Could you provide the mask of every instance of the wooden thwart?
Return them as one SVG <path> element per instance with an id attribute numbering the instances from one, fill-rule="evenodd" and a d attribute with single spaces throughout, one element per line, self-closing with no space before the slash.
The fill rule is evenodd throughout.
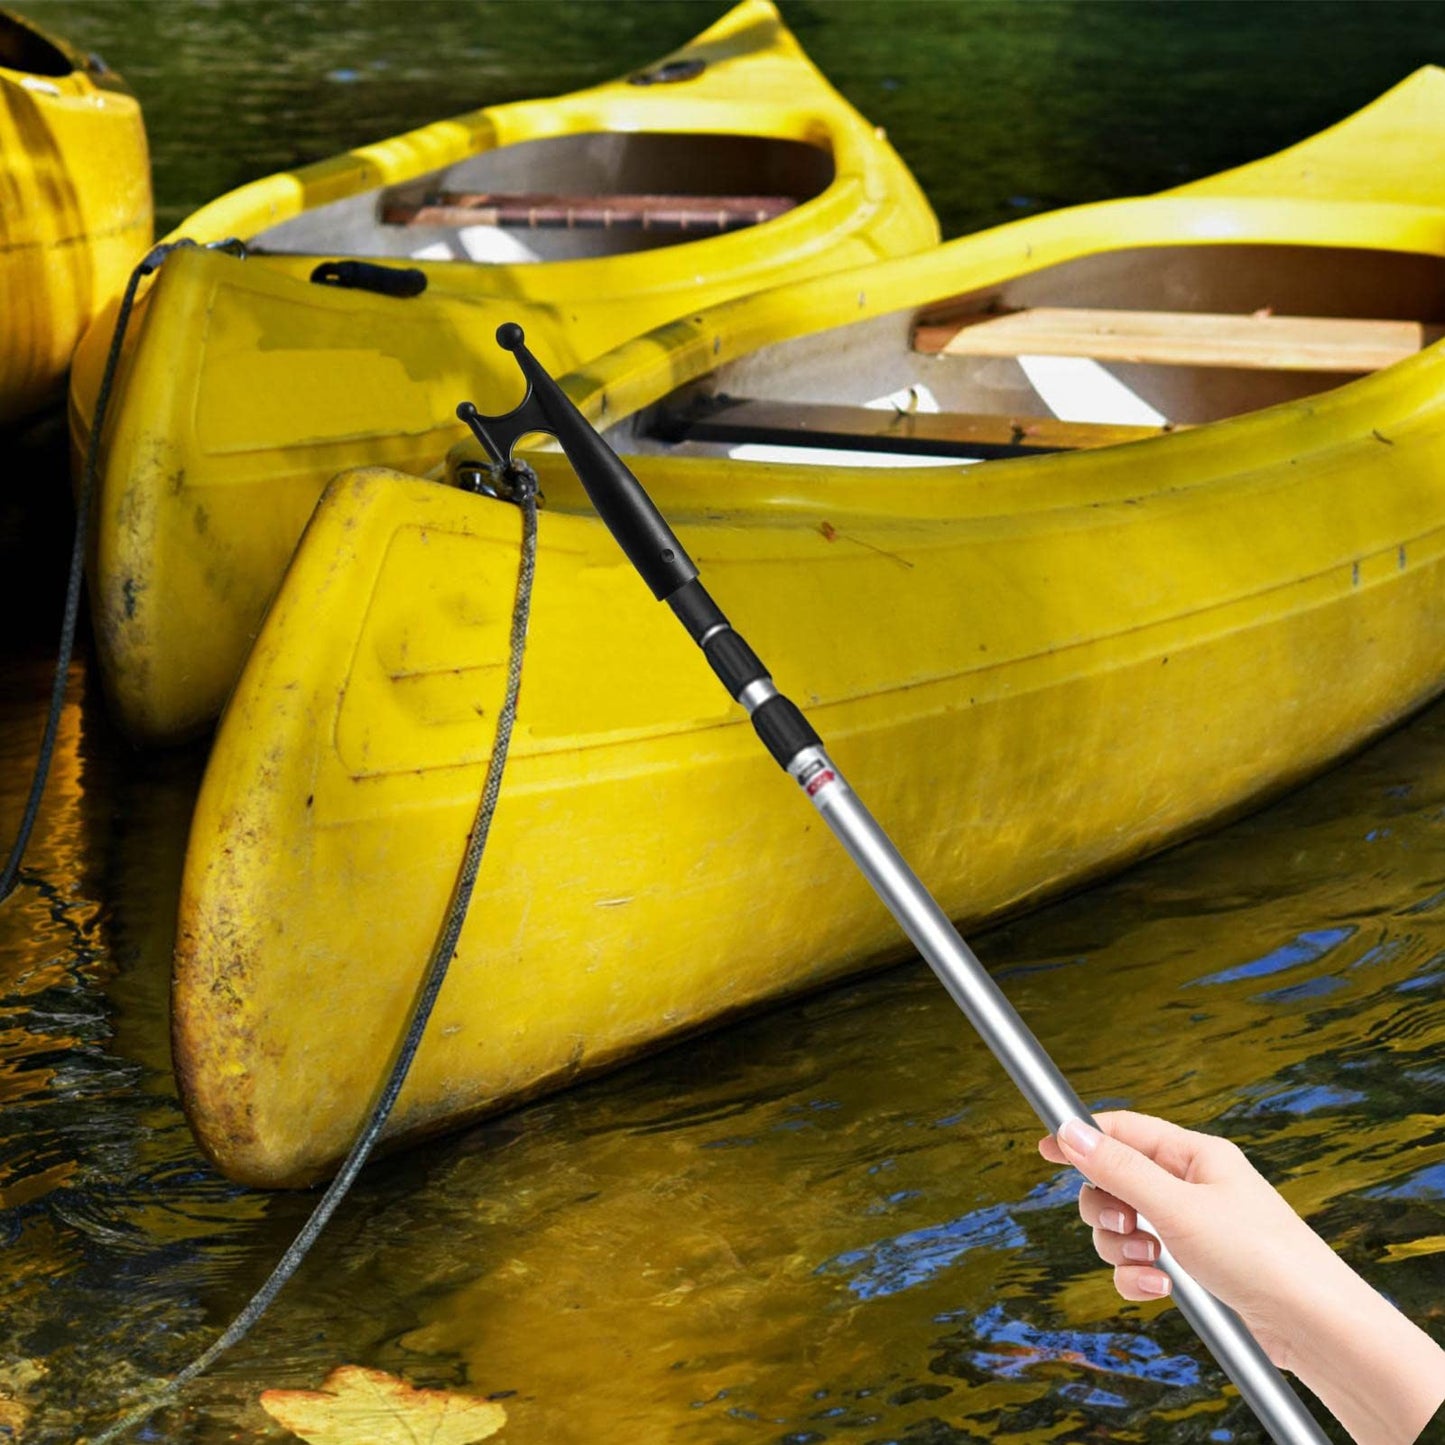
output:
<path id="1" fill-rule="evenodd" d="M 541 193 L 441 193 L 418 204 L 385 206 L 381 220 L 393 225 L 463 227 L 478 225 L 520 228 L 618 228 L 718 232 L 747 227 L 770 220 L 797 206 L 796 198 L 781 196 L 703 196 L 647 194 L 577 195 Z"/>
<path id="2" fill-rule="evenodd" d="M 908 453 L 985 459 L 1114 445 L 1163 435 L 1169 428 L 1069 422 L 1051 418 L 962 413 L 921 413 L 821 404 L 722 398 L 709 402 L 704 410 L 668 418 L 654 428 L 655 434 L 668 441 L 702 441 L 729 444 L 752 443 Z"/>
<path id="3" fill-rule="evenodd" d="M 1362 319 L 1040 307 L 945 324 L 920 323 L 915 329 L 913 344 L 917 351 L 942 355 L 1013 357 L 1024 355 L 1080 356 L 1107 361 L 1196 366 L 1362 373 L 1378 370 L 1410 357 L 1445 333 L 1445 327 L 1412 321 Z"/>

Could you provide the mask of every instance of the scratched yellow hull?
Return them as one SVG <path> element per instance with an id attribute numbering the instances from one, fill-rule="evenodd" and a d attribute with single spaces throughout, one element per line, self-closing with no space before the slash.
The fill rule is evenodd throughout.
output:
<path id="1" fill-rule="evenodd" d="M 938 240 L 936 219 L 895 151 L 814 69 L 767 0 L 746 0 L 671 60 L 706 62 L 701 74 L 644 86 L 625 78 L 572 96 L 481 110 L 244 187 L 196 212 L 176 233 L 207 243 L 234 236 L 254 244 L 248 260 L 214 252 L 179 253 L 167 261 L 133 317 L 101 458 L 90 589 L 99 662 L 116 720 L 137 742 L 168 743 L 205 729 L 219 711 L 302 528 L 327 480 L 341 468 L 373 462 L 422 469 L 460 434 L 453 410 L 462 391 L 500 376 L 489 338 L 503 316 L 522 313 L 548 362 L 565 370 L 690 308 L 801 276 L 922 249 Z M 438 249 L 487 256 L 515 241 L 480 227 L 412 234 L 376 219 L 390 202 L 418 199 L 431 176 L 467 177 L 487 164 L 485 187 L 795 191 L 802 203 L 772 221 L 697 240 L 684 231 L 671 244 L 592 255 L 563 244 L 603 245 L 603 232 L 536 232 L 562 259 L 504 262 L 433 258 Z M 309 283 L 315 264 L 360 249 L 385 264 L 418 267 L 429 277 L 426 294 L 409 300 Z M 74 457 L 84 455 L 113 315 L 90 332 L 77 359 L 71 402 Z"/>
<path id="2" fill-rule="evenodd" d="M 114 300 L 151 237 L 152 207 L 147 146 L 139 106 L 114 73 L 95 57 L 84 57 L 8 12 L 0 12 L 0 240 L 0 425 L 18 420 L 60 397 L 74 347 L 93 316 Z"/>
<path id="3" fill-rule="evenodd" d="M 1320 770 L 1438 693 L 1445 682 L 1445 355 L 1437 345 L 1371 377 L 1303 382 L 1297 398 L 1131 444 L 966 466 L 880 470 L 637 454 L 633 465 L 697 562 L 709 589 L 826 739 L 839 764 L 951 915 L 971 926 L 1123 865 Z M 297 1185 L 327 1173 L 355 1134 L 395 1042 L 442 916 L 474 811 L 501 694 L 521 529 L 515 509 L 435 482 L 370 468 L 335 480 L 316 512 L 226 710 L 196 809 L 182 890 L 173 992 L 173 1053 L 191 1125 L 219 1169 L 253 1185 Z M 516 737 L 488 852 L 451 973 L 390 1131 L 394 1140 L 454 1126 L 724 1019 L 906 952 L 894 926 L 668 614 L 630 570 L 557 455 L 537 453 L 547 503 Z M 1281 198 L 1260 194 L 1248 169 L 1176 195 L 1046 216 L 896 261 L 719 306 L 610 353 L 566 378 L 567 390 L 616 434 L 687 380 L 759 374 L 770 350 L 812 359 L 842 387 L 878 336 L 965 292 L 1130 260 L 1122 276 L 1231 278 L 1247 263 L 1286 286 L 1316 252 L 1327 296 L 1342 276 L 1412 286 L 1438 310 L 1445 267 L 1445 196 L 1437 165 L 1442 75 L 1425 71 L 1374 114 L 1371 159 L 1333 202 L 1300 195 L 1338 156 L 1327 146 L 1274 171 Z M 488 412 L 513 398 L 473 391 Z"/>

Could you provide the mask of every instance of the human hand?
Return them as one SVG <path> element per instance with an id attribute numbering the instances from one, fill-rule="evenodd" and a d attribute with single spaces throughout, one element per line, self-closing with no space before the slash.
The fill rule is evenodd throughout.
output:
<path id="1" fill-rule="evenodd" d="M 1108 1111 L 1095 1116 L 1099 1131 L 1072 1119 L 1059 1134 L 1039 1141 L 1040 1153 L 1052 1162 L 1073 1165 L 1090 1181 L 1080 1192 L 1080 1216 L 1092 1227 L 1096 1252 L 1114 1268 L 1115 1287 L 1126 1300 L 1155 1300 L 1170 1290 L 1168 1277 L 1152 1264 L 1159 1252 L 1155 1237 L 1136 1228 L 1141 1212 L 1178 1261 L 1198 1282 L 1239 1314 L 1277 1368 L 1291 1368 L 1291 1342 L 1296 1333 L 1305 1294 L 1347 1266 L 1264 1179 L 1235 1144 L 1223 1138 L 1191 1131 L 1159 1118 L 1128 1111 Z"/>
<path id="2" fill-rule="evenodd" d="M 1095 1115 L 1098 1130 L 1075 1120 L 1039 1142 L 1040 1153 L 1053 1163 L 1073 1165 L 1089 1180 L 1080 1193 L 1080 1215 L 1093 1229 L 1095 1249 L 1115 1270 L 1116 1287 L 1126 1300 L 1156 1299 L 1169 1291 L 1169 1278 L 1152 1265 L 1159 1255 L 1154 1237 L 1137 1229 L 1141 1212 L 1184 1269 L 1239 1315 L 1276 1367 L 1293 1372 L 1315 1393 L 1359 1445 L 1409 1445 L 1445 1401 L 1445 1350 L 1351 1269 L 1291 1208 L 1232 1142 L 1127 1110 Z"/>

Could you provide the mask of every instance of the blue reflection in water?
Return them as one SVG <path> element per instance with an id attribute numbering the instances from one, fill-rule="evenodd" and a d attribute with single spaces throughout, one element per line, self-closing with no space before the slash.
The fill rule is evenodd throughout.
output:
<path id="1" fill-rule="evenodd" d="M 1077 1383 L 1071 1383 L 1061 1387 L 1058 1393 L 1065 1397 L 1087 1405 L 1098 1405 L 1124 1409 L 1129 1403 L 1122 1397 L 1110 1391 Z"/>
<path id="2" fill-rule="evenodd" d="M 1123 1377 L 1176 1386 L 1198 1384 L 1200 1368 L 1188 1356 L 1168 1355 L 1147 1335 L 1119 1330 L 1045 1329 L 1009 1315 L 1001 1304 L 978 1314 L 961 1310 L 935 1315 L 935 1323 L 962 1326 L 964 1357 L 973 1367 L 998 1378 L 1018 1378 L 1037 1365 L 1048 1362 L 1067 1363 Z M 1029 1240 L 1016 1215 L 1073 1205 L 1081 1180 L 1074 1170 L 1063 1170 L 1034 1187 L 1024 1199 L 1011 1206 L 988 1205 L 956 1219 L 895 1235 L 837 1256 L 820 1265 L 816 1273 L 846 1274 L 850 1291 L 863 1300 L 885 1298 L 924 1283 L 976 1248 L 999 1250 L 1023 1247 Z M 1129 1402 L 1111 1391 L 1073 1381 L 1063 1392 L 1083 1404 L 1125 1409 Z"/>
<path id="3" fill-rule="evenodd" d="M 1365 1198 L 1418 1199 L 1428 1198 L 1445 1199 L 1445 1160 L 1416 1171 L 1399 1184 L 1379 1187 L 1365 1192 Z"/>
<path id="4" fill-rule="evenodd" d="M 953 1220 L 909 1231 L 833 1257 L 816 1268 L 816 1274 L 849 1274 L 848 1288 L 861 1299 L 875 1299 L 894 1295 L 925 1282 L 956 1263 L 965 1254 L 974 1248 L 1007 1249 L 1025 1246 L 1027 1235 L 1015 1219 L 1014 1214 L 1071 1204 L 1077 1196 L 1082 1176 L 1068 1169 L 1034 1187 L 1023 1200 L 1011 1206 L 996 1204 L 977 1209 Z"/>
<path id="5" fill-rule="evenodd" d="M 1305 999 L 1325 997 L 1339 990 L 1344 984 L 1343 979 L 1325 976 L 1310 979 L 1278 989 L 1266 991 L 1257 996 L 1260 1002 L 1287 1003 Z"/>
<path id="6" fill-rule="evenodd" d="M 893 1295 L 920 1284 L 954 1264 L 963 1255 L 975 1248 L 1008 1249 L 1022 1247 L 1028 1238 L 1004 1205 L 992 1205 L 948 1222 L 915 1230 L 841 1255 L 819 1267 L 818 1272 L 847 1272 L 861 1266 L 849 1281 L 849 1289 L 861 1299 L 873 1299 Z"/>
<path id="7" fill-rule="evenodd" d="M 1417 915 L 1437 911 L 1445 902 L 1445 888 L 1437 890 L 1422 900 L 1413 905 L 1400 910 L 1402 915 Z"/>
<path id="8" fill-rule="evenodd" d="M 1352 970 L 1393 962 L 1406 953 L 1417 941 L 1417 936 L 1412 934 L 1399 937 L 1387 938 L 1369 948 L 1350 966 Z"/>
<path id="9" fill-rule="evenodd" d="M 1296 938 L 1261 957 L 1197 979 L 1185 986 L 1197 986 L 1230 982 L 1241 979 L 1265 977 L 1316 961 L 1357 932 L 1355 926 L 1341 927 L 1301 932 Z"/>
<path id="10" fill-rule="evenodd" d="M 1441 985 L 1445 985 L 1445 972 L 1433 972 L 1429 973 L 1418 974 L 1395 985 L 1395 990 L 1401 992 L 1428 989 Z M 1441 962 L 1438 955 L 1429 961 L 1428 967 Z"/>
<path id="11" fill-rule="evenodd" d="M 1278 1111 L 1304 1115 L 1340 1108 L 1362 1102 L 1367 1097 L 1363 1092 L 1324 1085 L 1303 1085 L 1264 1096 L 1256 1101 L 1246 1112 L 1250 1115 L 1260 1115 Z"/>
<path id="12" fill-rule="evenodd" d="M 979 1344 L 966 1355 L 971 1364 L 999 1378 L 1017 1379 L 1039 1364 L 1060 1362 L 1090 1368 L 1103 1373 L 1173 1386 L 1193 1386 L 1200 1382 L 1200 1366 L 1186 1355 L 1169 1355 L 1147 1335 L 1119 1330 L 1094 1331 L 1039 1328 L 1022 1319 L 1010 1318 L 1001 1304 L 977 1316 L 954 1316 L 965 1321 L 968 1332 Z M 1128 1402 L 1103 1391 L 1096 1391 L 1090 1402 L 1124 1405 Z"/>

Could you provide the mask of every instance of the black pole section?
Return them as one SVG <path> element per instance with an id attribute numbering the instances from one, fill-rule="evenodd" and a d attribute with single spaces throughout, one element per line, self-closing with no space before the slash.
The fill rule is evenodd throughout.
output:
<path id="1" fill-rule="evenodd" d="M 514 354 L 529 386 L 521 405 L 500 416 L 482 416 L 470 401 L 456 409 L 498 465 L 507 465 L 522 436 L 543 432 L 557 438 L 599 515 L 657 598 L 667 602 L 699 647 L 731 696 L 747 708 L 758 736 L 784 770 L 805 748 L 821 746 L 821 740 L 796 705 L 775 691 L 765 665 L 733 627 L 697 578 L 696 567 L 633 473 L 602 438 L 525 346 L 523 329 L 515 323 L 505 323 L 496 332 L 498 344 Z"/>
<path id="2" fill-rule="evenodd" d="M 515 355 L 529 386 L 525 398 L 515 410 L 502 416 L 482 418 L 468 402 L 458 408 L 458 415 L 469 425 L 498 464 L 508 462 L 517 441 L 525 434 L 539 431 L 554 435 L 571 461 L 596 510 L 659 600 L 667 600 L 677 589 L 697 576 L 697 569 L 633 474 L 601 439 L 562 390 L 525 347 L 522 327 L 508 322 L 495 333 L 498 344 Z"/>

